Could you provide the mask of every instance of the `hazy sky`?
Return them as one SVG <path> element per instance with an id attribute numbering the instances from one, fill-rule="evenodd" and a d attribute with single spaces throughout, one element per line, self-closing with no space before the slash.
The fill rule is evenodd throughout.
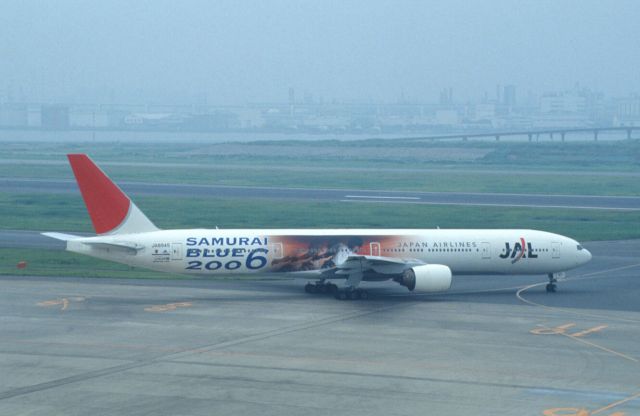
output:
<path id="1" fill-rule="evenodd" d="M 406 97 L 434 103 L 441 88 L 453 86 L 455 100 L 478 98 L 484 91 L 494 94 L 496 84 L 516 84 L 519 95 L 572 87 L 576 82 L 615 96 L 640 91 L 640 1 L 494 1 L 490 0 L 468 1 L 264 1 L 160 1 L 120 0 L 98 1 L 4 1 L 0 2 L 0 91 L 10 91 L 18 98 L 21 89 L 28 100 L 126 101 L 191 101 L 205 93 L 210 104 L 285 101 L 292 86 L 300 98 L 305 91 L 323 99 L 396 101 L 403 91 Z"/>

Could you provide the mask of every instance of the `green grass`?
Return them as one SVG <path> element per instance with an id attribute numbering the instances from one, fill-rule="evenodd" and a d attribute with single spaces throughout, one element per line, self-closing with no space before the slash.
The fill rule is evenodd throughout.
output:
<path id="1" fill-rule="evenodd" d="M 157 145 L 146 143 L 64 143 L 3 143 L 3 159 L 13 161 L 0 164 L 0 177 L 57 178 L 72 179 L 71 171 L 66 164 L 65 154 L 69 152 L 85 152 L 101 163 L 105 171 L 116 181 L 136 181 L 257 186 L 425 191 L 574 194 L 597 195 L 640 195 L 640 177 L 633 175 L 640 172 L 640 141 L 592 142 L 569 143 L 445 142 L 425 143 L 403 140 L 329 141 L 290 141 L 281 141 L 226 144 L 186 143 L 164 143 Z M 479 151 L 477 158 L 456 160 L 456 154 L 470 150 Z M 140 163 L 161 163 L 179 164 L 172 166 L 145 166 Z M 42 164 L 39 160 L 49 160 L 58 164 Z M 125 164 L 111 166 L 108 162 Z"/>
<path id="2" fill-rule="evenodd" d="M 71 195 L 33 194 L 22 194 L 0 193 L 0 229 L 65 231 L 88 232 L 93 231 L 88 215 L 81 198 Z"/>
<path id="3" fill-rule="evenodd" d="M 349 162 L 362 166 L 367 165 L 397 167 L 411 165 L 422 167 L 443 165 L 436 160 L 424 158 L 416 151 L 391 157 L 389 149 L 401 148 L 421 150 L 428 149 L 478 149 L 486 151 L 486 155 L 478 159 L 457 161 L 455 155 L 446 163 L 457 166 L 506 166 L 514 168 L 529 167 L 566 170 L 637 170 L 640 166 L 640 140 L 626 140 L 591 142 L 540 142 L 444 141 L 426 142 L 398 139 L 379 139 L 346 141 L 332 140 L 301 140 L 260 141 L 230 144 L 211 144 L 186 140 L 178 142 L 163 142 L 159 144 L 122 141 L 118 141 L 118 133 L 114 131 L 113 142 L 86 142 L 82 143 L 68 142 L 3 142 L 3 157 L 9 159 L 38 159 L 63 160 L 66 153 L 77 152 L 89 153 L 97 159 L 114 161 L 171 162 L 187 161 L 208 163 L 233 162 L 259 163 L 275 165 L 288 164 L 340 167 L 346 160 L 341 153 L 327 155 L 317 151 L 329 149 L 343 149 L 350 152 L 354 149 L 368 152 L 352 153 Z M 230 145 L 238 146 L 243 150 L 233 155 L 223 156 L 216 150 Z M 269 153 L 269 147 L 285 147 L 287 152 Z"/>
<path id="4" fill-rule="evenodd" d="M 548 209 L 454 206 L 437 206 L 410 204 L 388 204 L 288 201 L 260 199 L 180 199 L 161 197 L 145 197 L 136 199 L 136 204 L 161 228 L 281 228 L 522 228 L 540 229 L 567 235 L 582 240 L 595 240 L 640 238 L 640 212 L 627 212 L 560 209 Z M 80 197 L 71 195 L 48 195 L 0 194 L 0 228 L 47 231 L 92 232 L 89 219 Z"/>
<path id="5" fill-rule="evenodd" d="M 640 195 L 640 177 L 620 175 L 593 175 L 589 174 L 569 175 L 557 173 L 543 173 L 529 174 L 518 171 L 484 172 L 447 169 L 432 171 L 358 171 L 336 168 L 317 170 L 292 169 L 288 167 L 221 166 L 217 165 L 210 168 L 103 166 L 104 170 L 117 182 L 128 181 L 205 184 L 244 186 L 362 189 L 450 192 L 482 192 L 593 195 Z M 72 175 L 68 166 L 0 165 L 0 177 L 57 178 L 72 180 Z"/>
<path id="6" fill-rule="evenodd" d="M 499 192 L 604 195 L 640 195 L 640 177 L 634 175 L 640 171 L 640 141 L 563 143 L 451 142 L 421 143 L 401 140 L 335 141 L 288 141 L 238 143 L 238 152 L 226 156 L 218 153 L 218 145 L 202 143 L 52 143 L 4 143 L 0 164 L 0 177 L 53 178 L 73 179 L 65 160 L 65 153 L 86 152 L 100 162 L 125 162 L 121 165 L 103 164 L 104 170 L 116 181 L 139 181 L 258 186 L 463 192 Z M 135 198 L 137 205 L 161 228 L 383 228 L 534 228 L 564 234 L 583 241 L 640 238 L 640 213 L 587 210 L 410 205 L 295 201 L 287 200 L 145 197 Z M 75 195 L 0 193 L 0 229 L 75 232 L 92 232 L 92 227 L 81 198 Z M 0 249 L 0 273 L 108 277 L 174 277 L 59 251 L 16 249 Z M 456 160 L 456 150 L 479 149 L 477 158 Z M 424 158 L 425 150 L 448 153 L 450 159 Z M 139 166 L 141 162 L 184 164 L 193 165 L 165 167 Z M 14 267 L 19 260 L 29 261 L 28 270 L 20 272 Z M 55 164 L 42 164 L 38 160 L 51 160 Z M 387 149 L 406 149 L 392 154 Z M 274 146 L 284 149 L 274 153 Z M 334 151 L 319 155 L 328 148 Z"/>
<path id="7" fill-rule="evenodd" d="M 35 249 L 22 249 L 0 248 L 0 275 L 54 276 L 104 278 L 104 277 L 117 278 L 187 278 L 184 276 L 157 272 L 132 267 L 60 250 Z M 17 264 L 22 261 L 27 262 L 27 268 L 18 270 Z"/>

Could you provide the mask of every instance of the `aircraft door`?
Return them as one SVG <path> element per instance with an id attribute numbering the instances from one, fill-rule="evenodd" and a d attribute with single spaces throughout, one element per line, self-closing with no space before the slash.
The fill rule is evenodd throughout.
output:
<path id="1" fill-rule="evenodd" d="M 370 242 L 370 255 L 373 256 L 380 256 L 381 248 L 380 243 L 378 242 Z"/>
<path id="2" fill-rule="evenodd" d="M 171 260 L 182 260 L 182 244 L 180 243 L 171 243 Z"/>
<path id="3" fill-rule="evenodd" d="M 491 246 L 489 242 L 482 242 L 481 245 L 481 249 L 482 259 L 491 259 Z"/>
<path id="4" fill-rule="evenodd" d="M 281 243 L 271 243 L 268 248 L 270 252 L 272 259 L 282 259 L 284 256 L 283 248 L 283 244 Z"/>
<path id="5" fill-rule="evenodd" d="M 557 259 L 561 258 L 560 257 L 560 248 L 561 244 L 558 242 L 552 242 L 552 258 Z"/>

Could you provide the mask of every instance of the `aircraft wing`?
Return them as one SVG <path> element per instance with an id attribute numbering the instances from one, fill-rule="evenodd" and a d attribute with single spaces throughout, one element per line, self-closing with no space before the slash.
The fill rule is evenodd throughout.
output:
<path id="1" fill-rule="evenodd" d="M 340 263 L 330 268 L 322 270 L 314 270 L 290 273 L 298 277 L 307 278 L 313 276 L 320 279 L 325 278 L 338 278 L 347 279 L 352 275 L 358 275 L 374 273 L 382 276 L 386 275 L 388 276 L 401 274 L 406 270 L 413 267 L 426 264 L 425 262 L 415 259 L 401 259 L 381 256 L 377 256 L 350 254 Z"/>
<path id="2" fill-rule="evenodd" d="M 379 274 L 400 274 L 405 270 L 412 267 L 425 264 L 423 261 L 415 259 L 403 259 L 380 256 L 360 255 L 350 254 L 344 262 L 336 266 L 338 270 L 338 274 L 350 274 L 352 273 L 372 271 Z"/>

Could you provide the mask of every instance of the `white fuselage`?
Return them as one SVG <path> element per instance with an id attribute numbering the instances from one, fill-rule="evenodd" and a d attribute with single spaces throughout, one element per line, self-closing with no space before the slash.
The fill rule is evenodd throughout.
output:
<path id="1" fill-rule="evenodd" d="M 382 230 L 360 229 L 317 229 L 227 230 L 209 229 L 159 230 L 86 154 L 68 154 L 68 158 L 98 237 L 86 237 L 50 232 L 44 235 L 67 242 L 67 250 L 125 264 L 165 272 L 193 275 L 265 274 L 271 276 L 286 275 L 318 280 L 315 285 L 307 284 L 305 290 L 311 292 L 335 292 L 339 298 L 360 298 L 368 296 L 357 287 L 361 281 L 393 280 L 411 291 L 436 292 L 450 289 L 453 274 L 549 274 L 550 282 L 546 290 L 554 291 L 556 274 L 584 264 L 591 259 L 591 254 L 574 240 L 560 235 L 534 230 L 439 230 L 400 229 Z M 337 293 L 337 284 L 324 282 L 331 279 L 344 279 L 348 290 Z"/>
<path id="2" fill-rule="evenodd" d="M 68 250 L 134 266 L 172 273 L 206 275 L 245 274 L 261 273 L 277 275 L 286 274 L 299 274 L 309 278 L 329 267 L 337 265 L 351 254 L 396 259 L 409 262 L 447 265 L 454 274 L 545 274 L 562 272 L 584 264 L 591 259 L 591 254 L 574 240 L 557 234 L 533 230 L 415 230 L 411 229 L 377 230 L 358 229 L 310 230 L 291 229 L 249 230 L 190 229 L 186 230 L 166 230 L 131 234 L 105 235 L 68 241 Z M 362 280 L 382 280 L 394 272 L 391 265 L 380 277 L 371 276 Z"/>

